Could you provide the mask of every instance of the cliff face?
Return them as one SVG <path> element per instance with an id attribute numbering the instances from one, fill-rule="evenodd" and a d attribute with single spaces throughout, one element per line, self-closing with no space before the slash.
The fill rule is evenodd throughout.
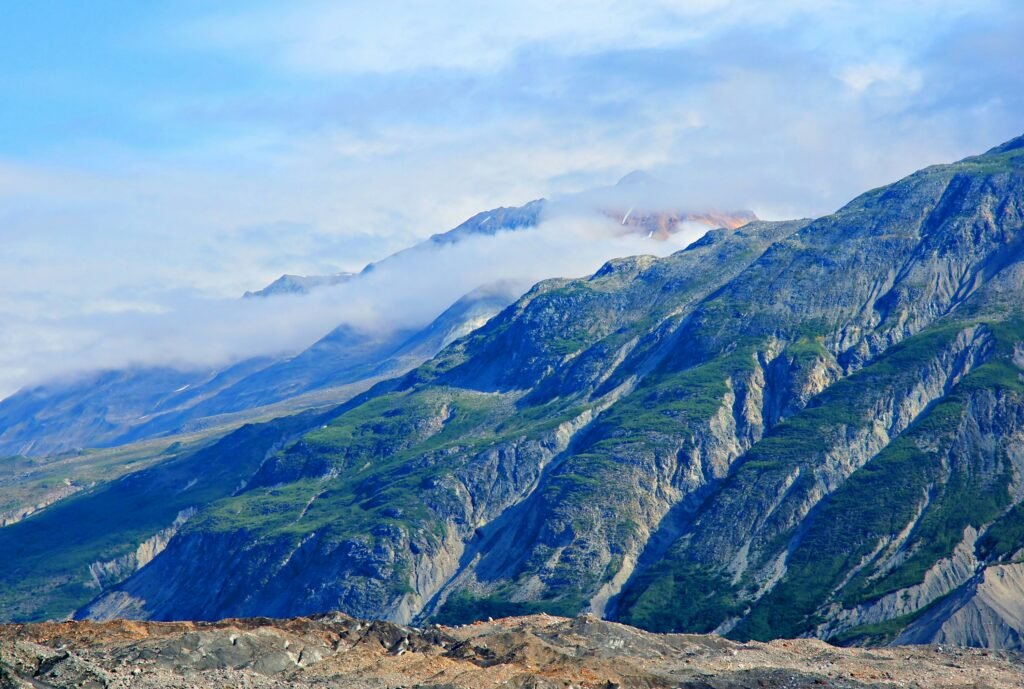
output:
<path id="1" fill-rule="evenodd" d="M 207 497 L 152 561 L 78 610 L 90 618 L 213 619 L 229 616 L 309 614 L 333 609 L 390 620 L 459 622 L 510 614 L 586 612 L 660 631 L 719 631 L 745 640 L 801 635 L 852 643 L 954 639 L 995 646 L 1018 644 L 1019 618 L 993 577 L 1012 577 L 1024 536 L 1024 285 L 1024 149 L 1013 145 L 951 165 L 937 166 L 861 196 L 833 215 L 813 221 L 749 224 L 735 230 L 717 230 L 668 259 L 641 257 L 612 261 L 590 278 L 542 282 L 480 329 L 450 345 L 426 364 L 309 423 L 243 471 L 230 493 Z M 213 453 L 212 461 L 230 463 L 230 455 Z"/>

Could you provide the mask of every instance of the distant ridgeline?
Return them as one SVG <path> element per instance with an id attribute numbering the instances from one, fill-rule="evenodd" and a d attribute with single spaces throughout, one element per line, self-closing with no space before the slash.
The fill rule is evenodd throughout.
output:
<path id="1" fill-rule="evenodd" d="M 219 368 L 136 367 L 85 373 L 27 388 L 0 402 L 0 454 L 44 456 L 90 448 L 106 448 L 177 434 L 222 432 L 245 421 L 344 402 L 380 380 L 401 375 L 431 358 L 449 343 L 480 326 L 522 294 L 522 287 L 498 279 L 476 285 L 424 327 L 396 327 L 378 333 L 343 324 L 304 350 L 283 355 L 253 357 Z M 619 226 L 622 233 L 640 235 L 656 241 L 696 228 L 736 227 L 755 218 L 750 212 L 641 211 L 627 202 L 642 184 L 628 176 L 599 199 L 611 205 L 592 208 L 578 200 L 533 201 L 520 207 L 498 208 L 475 215 L 457 227 L 367 266 L 358 274 L 344 272 L 314 276 L 284 275 L 260 290 L 245 292 L 244 299 L 299 298 L 309 293 L 361 280 L 384 267 L 396 272 L 408 269 L 404 261 L 471 240 L 486 241 L 499 233 L 528 231 L 538 226 L 550 206 L 562 217 L 574 214 Z"/>

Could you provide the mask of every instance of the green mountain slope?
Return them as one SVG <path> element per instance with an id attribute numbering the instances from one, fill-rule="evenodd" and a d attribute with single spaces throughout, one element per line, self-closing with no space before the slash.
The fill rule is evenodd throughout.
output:
<path id="1" fill-rule="evenodd" d="M 456 622 L 499 614 L 590 612 L 656 630 L 720 631 L 741 638 L 811 635 L 847 642 L 950 639 L 981 645 L 1013 646 L 1015 621 L 993 576 L 1015 581 L 1018 551 L 1024 547 L 1024 425 L 1024 151 L 1017 141 L 955 164 L 936 166 L 861 196 L 835 214 L 813 221 L 750 224 L 735 231 L 719 230 L 669 258 L 638 257 L 613 261 L 588 279 L 544 281 L 489 323 L 400 380 L 390 381 L 312 423 L 259 461 L 238 467 L 244 477 L 229 492 L 202 501 L 151 562 L 78 604 L 81 617 L 210 618 L 251 615 L 285 616 L 337 609 L 360 616 Z M 288 436 L 271 422 L 266 435 Z"/>

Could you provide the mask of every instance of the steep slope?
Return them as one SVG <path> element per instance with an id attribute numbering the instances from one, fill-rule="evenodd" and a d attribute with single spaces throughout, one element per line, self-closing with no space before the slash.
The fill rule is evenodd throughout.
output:
<path id="1" fill-rule="evenodd" d="M 134 614 L 179 617 L 209 617 L 254 606 L 281 615 L 297 604 L 311 611 L 338 606 L 338 601 L 361 613 L 409 619 L 457 568 L 462 549 L 476 529 L 524 497 L 575 432 L 595 412 L 590 406 L 607 403 L 614 394 L 574 409 L 587 395 L 535 409 L 521 403 L 522 391 L 509 389 L 514 379 L 548 368 L 600 339 L 611 353 L 633 347 L 649 326 L 634 323 L 638 310 L 664 321 L 667 329 L 682 307 L 705 295 L 744 267 L 775 238 L 796 228 L 799 224 L 764 224 L 739 233 L 718 232 L 701 245 L 661 262 L 651 258 L 616 260 L 589 280 L 544 282 L 474 335 L 455 343 L 444 356 L 409 377 L 398 386 L 343 414 L 268 461 L 237 498 L 207 512 L 188 535 L 175 541 L 178 554 L 155 561 L 145 577 L 94 604 L 89 615 Z M 212 548 L 219 552 L 216 565 L 227 588 L 214 591 L 178 568 L 190 561 L 194 567 L 210 567 Z M 600 378 L 601 374 L 582 360 L 576 378 Z M 177 581 L 155 596 L 146 581 Z M 554 338 L 553 328 L 569 323 L 572 330 Z M 490 350 L 516 352 L 512 358 L 497 359 Z M 478 383 L 476 390 L 459 383 L 467 376 Z M 418 588 L 410 591 L 407 576 L 419 578 Z M 655 303 L 650 298 L 652 289 L 663 296 Z M 417 384 L 419 377 L 430 377 L 431 385 Z M 268 512 L 263 503 L 269 499 L 277 505 Z M 236 541 L 240 527 L 247 535 Z"/>
<path id="2" fill-rule="evenodd" d="M 670 258 L 637 257 L 612 261 L 588 279 L 544 281 L 476 331 L 452 343 L 428 363 L 324 415 L 265 457 L 230 494 L 203 503 L 148 564 L 103 590 L 77 615 L 90 618 L 215 619 L 226 616 L 308 614 L 333 609 L 387 620 L 460 622 L 508 614 L 589 612 L 659 631 L 722 631 L 742 639 L 805 635 L 852 643 L 951 638 L 1007 646 L 1019 637 L 1017 611 L 1005 603 L 1024 538 L 1024 148 L 1013 142 L 981 156 L 927 169 L 860 197 L 833 215 L 813 221 L 749 224 L 737 230 L 716 230 Z M 999 572 L 1012 579 L 1003 589 L 992 583 Z"/>
<path id="3" fill-rule="evenodd" d="M 658 629 L 729 630 L 741 637 L 812 634 L 833 638 L 914 614 L 964 582 L 956 572 L 935 573 L 926 593 L 912 593 L 964 544 L 1011 508 L 1019 496 L 1020 337 L 1023 159 L 1016 148 L 926 170 L 859 198 L 838 213 L 811 223 L 751 224 L 739 232 L 717 232 L 669 259 L 634 258 L 610 263 L 589 280 L 544 282 L 494 320 L 394 386 L 302 438 L 267 463 L 238 496 L 224 500 L 190 521 L 158 559 L 82 613 L 93 617 L 210 618 L 226 615 L 305 613 L 332 608 L 404 621 L 424 614 L 455 621 L 500 613 L 595 611 Z M 217 591 L 191 585 L 209 572 L 216 552 Z"/>
<path id="4" fill-rule="evenodd" d="M 758 627 L 759 609 L 747 610 L 775 585 L 813 507 L 889 443 L 996 348 L 1002 355 L 985 387 L 1015 384 L 1017 367 L 1003 367 L 1017 334 L 1011 325 L 1002 338 L 973 335 L 974 323 L 950 326 L 947 340 L 937 340 L 920 330 L 959 307 L 986 279 L 1021 257 L 1021 158 L 995 155 L 929 170 L 871 194 L 775 243 L 763 256 L 690 313 L 671 337 L 671 345 L 631 391 L 595 421 L 522 510 L 523 516 L 494 533 L 478 560 L 468 564 L 449 587 L 440 615 L 448 620 L 476 616 L 510 600 L 609 612 L 653 628 L 727 630 L 745 612 L 751 616 L 735 633 L 758 636 L 810 633 L 814 619 L 802 617 L 787 629 L 778 616 L 803 613 L 793 605 L 820 573 L 821 550 L 808 546 L 809 573 L 764 602 L 767 629 Z M 826 535 L 834 535 L 836 521 L 857 528 L 859 517 L 845 513 L 819 523 Z M 613 384 L 644 369 L 628 357 L 610 379 Z M 1006 303 L 985 314 L 996 323 L 1015 317 Z M 999 487 L 998 480 L 963 487 L 968 496 Z M 874 361 L 858 377 L 830 389 L 830 383 Z M 894 344 L 922 332 L 886 359 L 878 356 Z M 805 414 L 796 414 L 817 392 L 822 394 Z M 813 602 L 823 606 L 831 590 L 825 588 Z M 1021 302 L 1020 281 L 1006 280 Z M 1014 425 L 994 431 L 1014 438 Z"/>

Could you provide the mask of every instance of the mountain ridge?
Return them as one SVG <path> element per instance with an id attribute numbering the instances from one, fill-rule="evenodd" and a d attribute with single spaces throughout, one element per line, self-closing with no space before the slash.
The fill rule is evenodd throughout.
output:
<path id="1" fill-rule="evenodd" d="M 269 421 L 257 432 L 268 439 L 257 468 L 238 468 L 241 484 L 200 506 L 150 562 L 94 592 L 75 613 L 83 618 L 202 619 L 258 614 L 284 616 L 338 609 L 358 616 L 453 623 L 514 614 L 591 612 L 657 631 L 715 631 L 744 640 L 806 635 L 852 644 L 952 638 L 979 645 L 1016 647 L 1020 623 L 998 601 L 1014 588 L 993 583 L 1017 577 L 1024 545 L 1024 224 L 1024 149 L 1014 146 L 919 172 L 856 198 L 833 215 L 814 220 L 751 223 L 736 230 L 716 230 L 672 256 L 617 259 L 585 279 L 542 281 L 482 327 L 450 344 L 428 362 L 283 435 Z M 85 494 L 0 531 L 0 554 L 29 529 L 59 529 L 61 510 L 103 498 Z M 27 571 L 16 558 L 7 581 Z M 39 615 L 21 601 L 20 616 Z"/>
<path id="2" fill-rule="evenodd" d="M 424 324 L 394 328 L 359 328 L 343 323 L 300 351 L 249 358 L 215 368 L 140 366 L 80 373 L 34 385 L 0 401 L 0 453 L 41 456 L 90 448 L 103 448 L 207 428 L 227 428 L 239 421 L 345 401 L 354 387 L 367 387 L 383 377 L 398 375 L 426 360 L 471 323 L 480 324 L 516 298 L 524 287 L 502 280 L 492 284 L 479 284 Z M 565 210 L 569 201 L 551 202 L 541 199 L 520 206 L 495 208 L 475 215 L 453 228 L 368 265 L 358 273 L 303 276 L 286 274 L 260 290 L 245 292 L 243 299 L 298 299 L 309 293 L 359 281 L 384 268 L 400 269 L 403 260 L 474 239 L 480 240 L 500 233 L 533 230 L 552 208 Z M 685 228 L 721 225 L 733 228 L 754 217 L 748 213 L 630 212 L 619 221 L 619 211 L 610 212 L 626 233 L 642 234 L 660 241 Z M 437 333 L 442 324 L 448 324 L 448 333 Z"/>

